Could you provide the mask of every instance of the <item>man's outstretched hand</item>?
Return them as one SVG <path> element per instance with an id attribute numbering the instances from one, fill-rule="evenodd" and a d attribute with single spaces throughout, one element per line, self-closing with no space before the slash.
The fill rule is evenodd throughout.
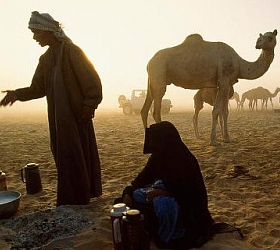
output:
<path id="1" fill-rule="evenodd" d="M 15 91 L 11 90 L 5 90 L 7 91 L 2 91 L 2 93 L 7 93 L 5 97 L 1 100 L 0 105 L 0 106 L 4 106 L 4 107 L 8 105 L 12 106 L 11 105 L 17 100 L 17 97 Z"/>

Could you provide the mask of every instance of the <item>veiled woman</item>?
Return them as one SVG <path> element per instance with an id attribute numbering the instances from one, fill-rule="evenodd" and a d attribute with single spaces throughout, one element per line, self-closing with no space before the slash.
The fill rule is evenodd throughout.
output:
<path id="1" fill-rule="evenodd" d="M 208 205 L 207 194 L 200 168 L 197 160 L 187 147 L 182 141 L 178 132 L 174 125 L 169 122 L 164 121 L 153 125 L 146 129 L 144 148 L 144 153 L 151 153 L 147 163 L 144 168 L 131 183 L 131 184 L 124 189 L 121 200 L 129 206 L 136 208 L 142 211 L 146 218 L 146 225 L 149 231 L 150 235 L 156 239 L 157 246 L 163 248 L 185 249 L 193 247 L 198 247 L 207 241 L 211 236 L 210 230 L 213 220 L 208 209 Z"/>

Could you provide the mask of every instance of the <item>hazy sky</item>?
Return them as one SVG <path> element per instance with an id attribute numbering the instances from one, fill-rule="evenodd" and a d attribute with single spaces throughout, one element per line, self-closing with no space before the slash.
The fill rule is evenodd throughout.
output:
<path id="1" fill-rule="evenodd" d="M 146 66 L 150 58 L 160 49 L 177 45 L 183 41 L 185 37 L 193 33 L 199 33 L 206 41 L 221 41 L 231 45 L 241 57 L 249 61 L 256 61 L 261 51 L 255 49 L 255 44 L 259 34 L 276 29 L 280 32 L 280 0 L 274 0 L 191 0 L 51 0 L 0 0 L 0 29 L 1 35 L 0 46 L 1 50 L 0 63 L 0 84 L 1 90 L 12 89 L 29 86 L 40 56 L 47 48 L 42 48 L 33 40 L 31 31 L 27 28 L 29 19 L 32 11 L 36 10 L 42 13 L 47 12 L 64 25 L 65 33 L 79 46 L 84 50 L 95 66 L 101 78 L 103 86 L 104 99 L 99 108 L 118 108 L 118 96 L 123 94 L 129 97 L 132 89 L 147 89 L 147 79 Z M 276 45 L 275 58 L 269 69 L 264 76 L 255 80 L 241 80 L 235 85 L 235 89 L 240 95 L 248 89 L 263 86 L 273 92 L 276 87 L 280 87 L 280 45 Z M 172 100 L 174 107 L 182 106 L 187 108 L 193 106 L 193 96 L 196 91 L 188 90 L 173 86 L 169 86 L 165 96 Z M 0 109 L 0 113 L 9 112 L 13 110 L 30 108 L 30 111 L 41 108 L 45 109 L 45 99 L 24 103 L 16 102 L 12 108 Z M 1 100 L 5 94 L 0 93 Z"/>

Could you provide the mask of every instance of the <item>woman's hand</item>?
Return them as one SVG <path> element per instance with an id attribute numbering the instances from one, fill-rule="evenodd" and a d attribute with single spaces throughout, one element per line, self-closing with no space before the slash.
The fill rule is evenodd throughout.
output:
<path id="1" fill-rule="evenodd" d="M 156 188 L 152 190 L 153 191 L 148 192 L 146 198 L 147 202 L 149 202 L 153 200 L 153 198 L 160 196 L 171 196 L 171 193 L 165 190 Z"/>
<path id="2" fill-rule="evenodd" d="M 4 107 L 8 105 L 10 105 L 10 106 L 17 100 L 17 96 L 15 92 L 16 91 L 9 90 L 5 90 L 7 91 L 2 91 L 2 93 L 7 93 L 5 97 L 1 100 L 0 105 L 0 106 L 4 106 Z"/>
<path id="3" fill-rule="evenodd" d="M 123 203 L 124 203 L 129 207 L 131 207 L 133 202 L 132 198 L 127 194 L 126 193 L 123 197 Z"/>

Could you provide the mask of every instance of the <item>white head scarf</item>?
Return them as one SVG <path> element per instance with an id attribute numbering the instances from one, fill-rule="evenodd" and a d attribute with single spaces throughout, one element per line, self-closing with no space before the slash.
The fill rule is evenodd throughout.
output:
<path id="1" fill-rule="evenodd" d="M 60 23 L 53 19 L 53 17 L 47 13 L 40 13 L 37 11 L 33 11 L 31 17 L 29 21 L 28 28 L 30 29 L 34 29 L 53 32 L 54 36 L 60 41 L 65 41 L 72 42 L 70 38 L 66 36 L 66 35 L 62 29 Z"/>

